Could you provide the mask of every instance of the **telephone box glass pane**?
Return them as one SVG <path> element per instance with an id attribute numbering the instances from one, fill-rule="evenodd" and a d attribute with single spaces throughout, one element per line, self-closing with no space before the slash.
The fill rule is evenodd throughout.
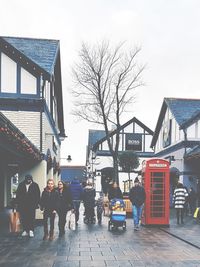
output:
<path id="1" fill-rule="evenodd" d="M 150 199 L 150 217 L 155 218 L 155 217 L 160 218 L 165 216 L 165 173 L 163 172 L 151 172 L 150 179 L 150 190 L 151 194 Z"/>

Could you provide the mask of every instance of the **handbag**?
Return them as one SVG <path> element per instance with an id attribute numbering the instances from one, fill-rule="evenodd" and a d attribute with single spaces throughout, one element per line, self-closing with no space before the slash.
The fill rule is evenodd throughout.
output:
<path id="1" fill-rule="evenodd" d="M 198 207 L 197 207 L 194 213 L 193 217 L 196 218 L 198 217 L 199 210 L 200 208 Z"/>
<path id="2" fill-rule="evenodd" d="M 68 229 L 72 230 L 76 230 L 76 224 L 75 213 L 70 210 L 70 211 L 67 212 L 66 221 L 66 225 Z"/>
<path id="3" fill-rule="evenodd" d="M 12 233 L 16 233 L 20 232 L 21 228 L 20 217 L 19 212 L 18 212 L 15 210 L 13 210 L 9 215 L 9 231 Z"/>

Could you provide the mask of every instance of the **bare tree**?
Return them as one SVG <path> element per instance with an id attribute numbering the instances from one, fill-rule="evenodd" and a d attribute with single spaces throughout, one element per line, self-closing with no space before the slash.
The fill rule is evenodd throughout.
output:
<path id="1" fill-rule="evenodd" d="M 115 172 L 115 181 L 119 182 L 118 179 L 118 152 L 120 139 L 119 134 L 121 125 L 120 121 L 122 113 L 132 104 L 135 98 L 135 89 L 143 85 L 141 78 L 141 74 L 145 66 L 139 66 L 137 62 L 137 56 L 141 49 L 136 47 L 134 49 L 127 52 L 124 49 L 124 43 L 112 48 L 109 42 L 103 42 L 92 47 L 85 43 L 82 43 L 82 45 L 79 56 L 80 61 L 74 66 L 73 70 L 75 85 L 73 93 L 76 98 L 73 114 L 89 122 L 95 123 L 103 125 L 106 134 L 108 145 L 113 161 L 113 165 Z M 110 137 L 109 137 L 111 125 L 115 127 L 116 133 L 114 143 Z"/>

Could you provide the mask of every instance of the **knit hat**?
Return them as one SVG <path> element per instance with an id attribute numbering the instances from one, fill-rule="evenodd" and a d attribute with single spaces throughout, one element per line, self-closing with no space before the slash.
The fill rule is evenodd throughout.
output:
<path id="1" fill-rule="evenodd" d="M 134 181 L 134 183 L 139 183 L 139 180 L 137 176 Z"/>

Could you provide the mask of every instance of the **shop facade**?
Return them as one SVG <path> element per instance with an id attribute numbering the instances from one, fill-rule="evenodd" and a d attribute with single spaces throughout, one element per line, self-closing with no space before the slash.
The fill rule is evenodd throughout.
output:
<path id="1" fill-rule="evenodd" d="M 0 119 L 1 125 L 0 132 L 1 174 L 0 178 L 1 192 L 0 207 L 8 206 L 11 198 L 15 189 L 15 185 L 24 179 L 24 175 L 28 173 L 32 174 L 33 178 L 39 185 L 42 191 L 48 178 L 58 179 L 60 175 L 60 169 L 59 165 L 60 159 L 60 152 L 61 140 L 65 137 L 63 108 L 60 55 L 60 44 L 58 40 L 35 39 L 30 38 L 0 37 Z"/>
<path id="2" fill-rule="evenodd" d="M 174 188 L 178 180 L 184 184 L 188 189 L 192 187 L 199 192 L 200 168 L 200 150 L 199 146 L 200 136 L 200 99 L 165 98 L 164 98 L 151 144 L 151 147 L 155 149 L 155 157 L 166 159 L 170 162 L 171 175 L 170 178 L 171 192 Z"/>

